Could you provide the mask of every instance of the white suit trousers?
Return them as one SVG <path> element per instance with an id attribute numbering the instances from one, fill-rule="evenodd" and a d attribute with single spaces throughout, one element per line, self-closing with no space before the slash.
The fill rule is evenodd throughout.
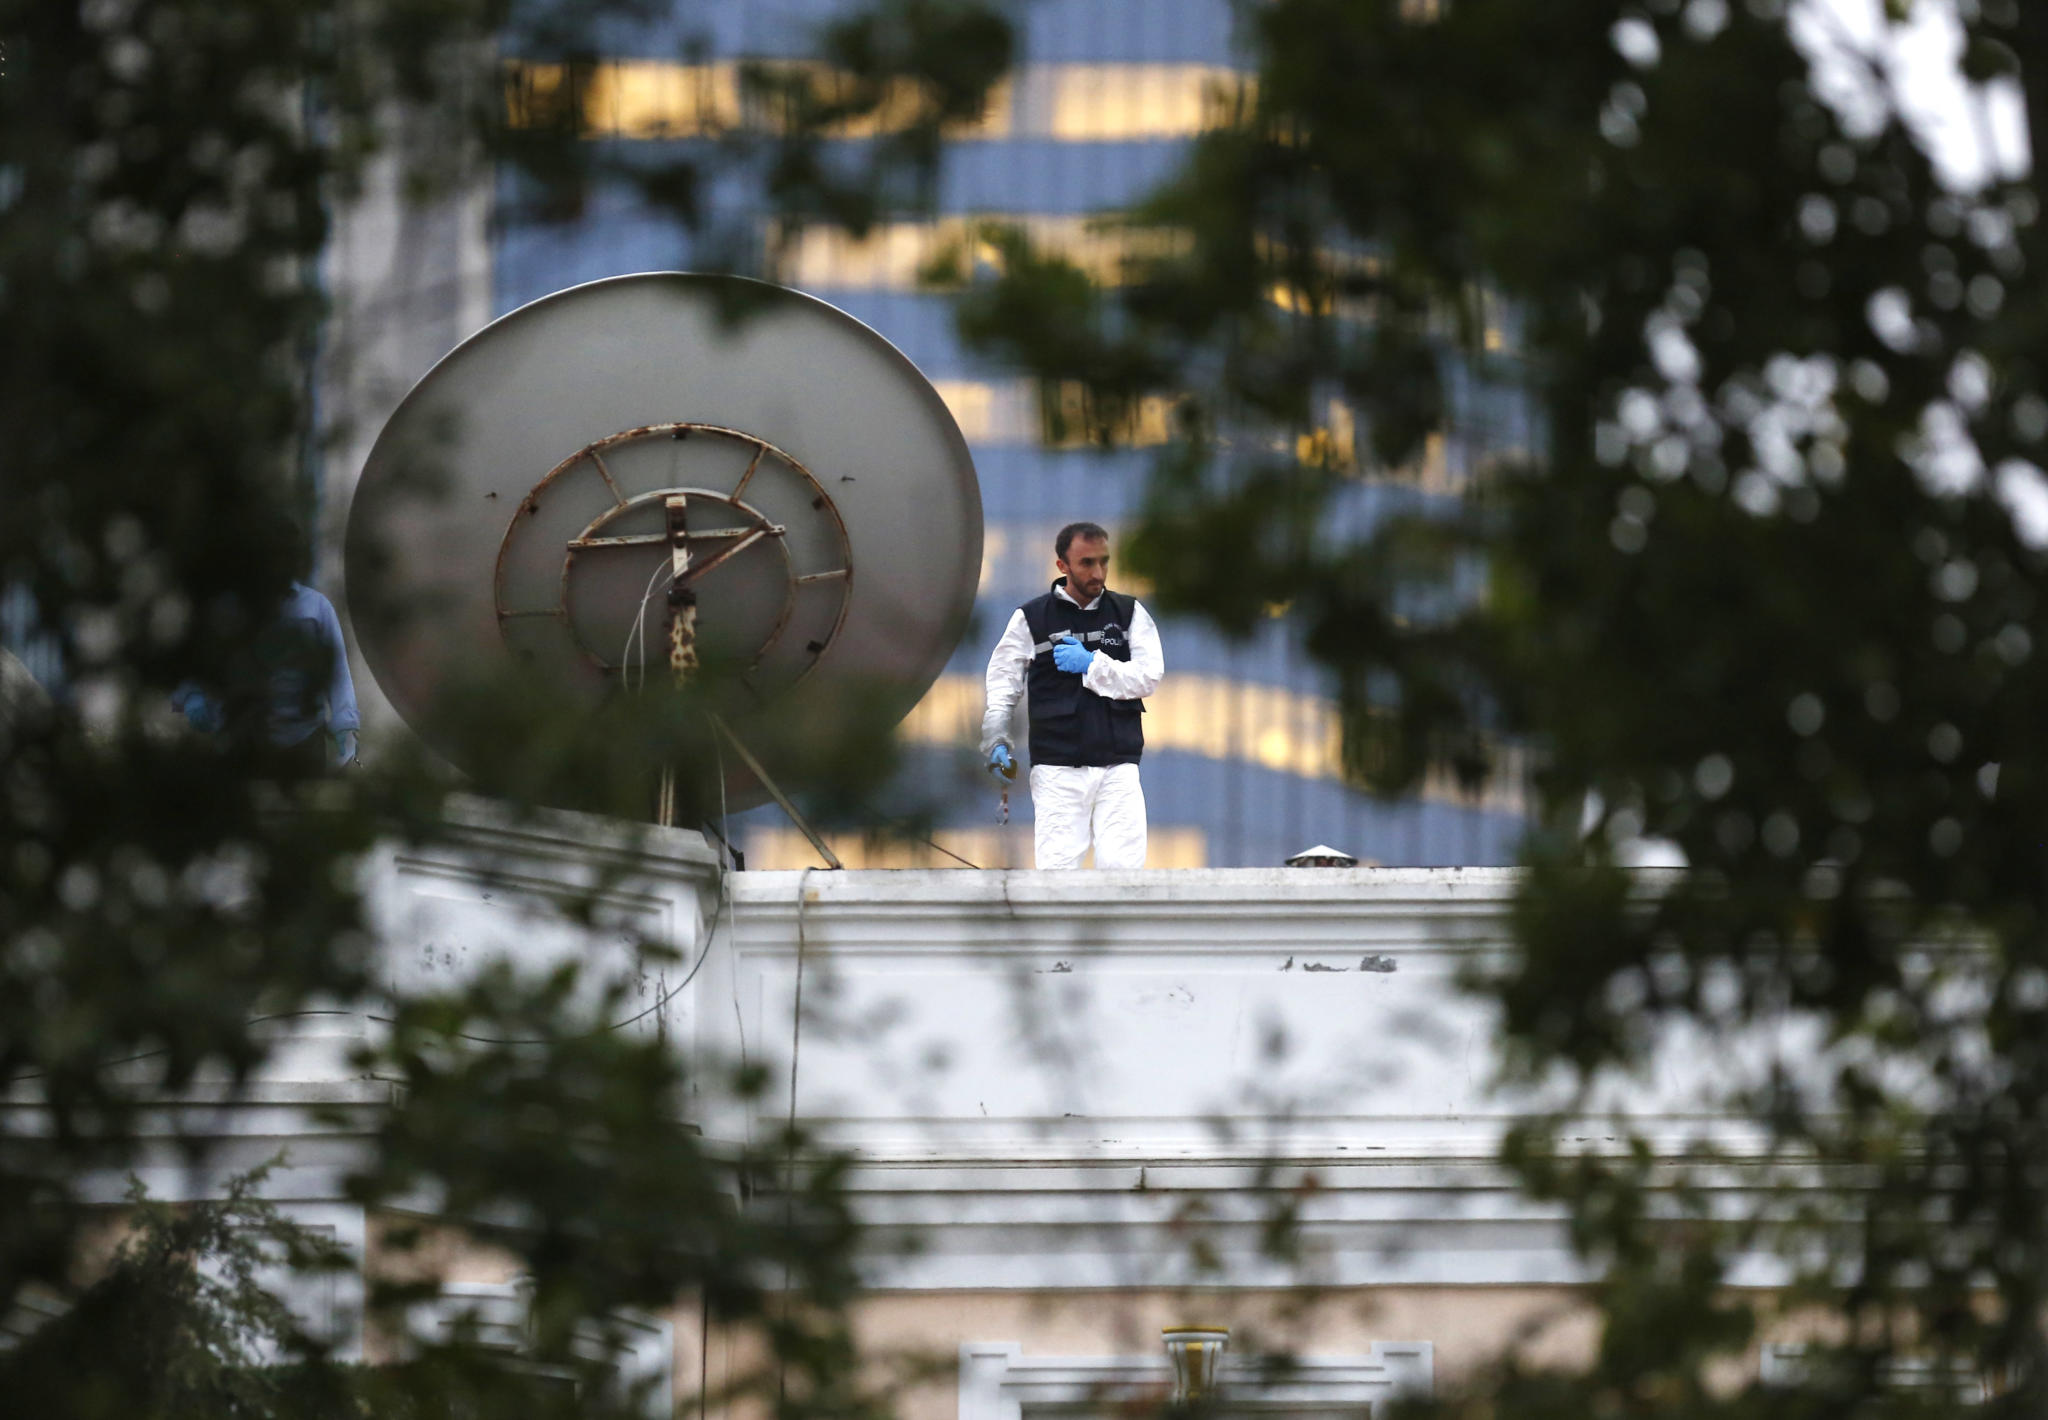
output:
<path id="1" fill-rule="evenodd" d="M 1147 816 L 1137 763 L 1102 767 L 1034 765 L 1029 772 L 1035 823 L 1035 866 L 1040 869 L 1080 868 L 1092 842 L 1096 869 L 1143 868 L 1147 849 Z"/>

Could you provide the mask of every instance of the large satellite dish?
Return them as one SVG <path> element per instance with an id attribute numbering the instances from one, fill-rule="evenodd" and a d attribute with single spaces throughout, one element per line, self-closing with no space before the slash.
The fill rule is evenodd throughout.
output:
<path id="1" fill-rule="evenodd" d="M 733 668 L 744 698 L 734 723 L 757 712 L 800 724 L 856 693 L 895 722 L 928 690 L 968 623 L 982 559 L 980 489 L 965 440 L 937 393 L 902 353 L 870 328 L 822 300 L 730 276 L 653 273 L 612 278 L 560 291 L 507 314 L 448 353 L 407 395 L 376 440 L 350 508 L 345 561 L 359 643 L 375 679 L 411 726 L 456 764 L 475 770 L 492 748 L 467 739 L 443 703 L 460 687 L 525 675 L 575 689 L 591 703 L 667 671 L 678 602 L 690 601 L 691 654 Z M 734 785 L 741 801 L 757 802 L 771 767 Z"/>

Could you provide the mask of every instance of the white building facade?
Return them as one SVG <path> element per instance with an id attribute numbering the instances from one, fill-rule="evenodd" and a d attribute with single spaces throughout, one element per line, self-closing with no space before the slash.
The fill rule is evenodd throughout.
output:
<path id="1" fill-rule="evenodd" d="M 1162 1326 L 1231 1325 L 1239 1346 L 1280 1349 L 1301 1358 L 1283 1385 L 1257 1386 L 1240 1370 L 1241 1404 L 1292 1413 L 1359 1414 L 1381 1398 L 1451 1382 L 1513 1347 L 1556 1358 L 1584 1355 L 1592 1334 L 1558 1210 L 1523 1200 L 1491 1161 L 1502 1129 L 1530 1104 L 1490 1091 L 1495 1033 L 1489 1006 L 1457 984 L 1505 952 L 1511 870 L 1219 869 L 1141 872 L 807 871 L 728 873 L 698 834 L 557 815 L 517 820 L 471 800 L 444 848 L 383 852 L 369 871 L 393 989 L 447 986 L 501 955 L 530 970 L 568 959 L 632 985 L 619 1028 L 657 1035 L 702 1067 L 741 1060 L 766 1066 L 775 1083 L 750 1106 L 705 1097 L 693 1119 L 713 1141 L 771 1140 L 789 1120 L 858 1160 L 848 1185 L 877 1242 L 855 1324 L 865 1347 L 958 1357 L 951 1381 L 926 1381 L 905 1398 L 907 1420 L 1022 1420 L 1025 1411 L 1072 1413 L 1165 1384 Z M 391 1087 L 350 1064 L 350 1051 L 380 1028 L 372 1010 L 308 1015 L 282 1024 L 273 1066 L 241 1094 L 190 1101 L 178 1125 L 210 1140 L 209 1171 L 193 1173 L 168 1138 L 140 1173 L 158 1197 L 204 1196 L 229 1175 L 283 1153 L 267 1193 L 373 1270 L 388 1223 L 348 1202 L 342 1183 Z M 686 1296 L 669 1313 L 640 1319 L 630 1363 L 686 1404 L 738 1362 Z M 514 1339 L 524 1300 L 515 1264 L 485 1250 L 449 1252 L 445 1315 L 473 1307 Z M 298 1303 L 345 1354 L 374 1359 L 359 1275 L 325 1278 Z M 598 884 L 599 931 L 565 926 L 553 908 Z M 1292 1213 L 1297 1255 L 1274 1256 L 1268 1221 Z M 642 939 L 671 947 L 673 961 L 641 962 Z M 100 1183 L 111 1204 L 125 1180 Z"/>

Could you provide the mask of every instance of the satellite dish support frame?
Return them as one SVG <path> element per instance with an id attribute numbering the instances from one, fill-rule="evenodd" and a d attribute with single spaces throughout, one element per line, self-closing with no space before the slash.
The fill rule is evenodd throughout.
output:
<path id="1" fill-rule="evenodd" d="M 487 763 L 499 747 L 451 729 L 434 712 L 455 681 L 500 670 L 500 652 L 591 697 L 645 683 L 647 643 L 664 620 L 618 556 L 646 576 L 657 554 L 675 591 L 666 628 L 677 669 L 687 671 L 692 650 L 727 667 L 755 705 L 794 695 L 800 708 L 829 709 L 832 688 L 857 672 L 828 654 L 855 613 L 856 530 L 871 553 L 888 537 L 923 537 L 955 553 L 935 595 L 928 588 L 888 643 L 858 667 L 888 709 L 938 672 L 931 643 L 965 623 L 983 536 L 971 456 L 940 396 L 900 352 L 866 325 L 812 296 L 707 273 L 647 272 L 587 283 L 526 304 L 465 341 L 424 376 L 385 423 L 357 485 L 346 543 L 352 582 L 381 577 L 386 539 L 414 554 L 393 580 L 393 604 L 435 606 L 434 615 L 361 628 L 364 656 L 405 719 L 457 763 Z M 443 462 L 450 489 L 512 506 L 483 597 L 484 545 L 469 527 L 474 504 L 424 507 L 406 476 L 419 450 L 451 437 Z M 590 439 L 521 494 L 516 487 L 533 451 L 616 413 L 672 409 L 680 402 L 718 410 L 724 422 L 666 419 Z M 832 868 L 844 866 L 724 719 L 713 719 L 709 739 L 745 764 L 744 804 L 771 798 Z M 660 774 L 658 816 L 671 825 L 682 810 L 680 744 L 642 749 Z M 845 439 L 858 444 L 868 471 L 832 469 L 831 486 L 789 450 L 821 447 Z M 772 308 L 738 336 L 727 329 L 723 298 L 742 287 L 769 296 Z M 626 445 L 709 439 L 716 452 L 658 462 Z M 822 380 L 831 386 L 829 436 L 801 390 Z M 612 612 L 635 614 L 625 650 L 611 652 Z M 836 499 L 858 480 L 861 521 L 851 528 Z M 498 646 L 473 635 L 472 613 L 495 616 Z M 536 357 L 567 345 L 579 349 L 573 370 Z M 859 611 L 864 636 L 878 614 L 872 594 Z M 706 572 L 722 579 L 703 601 Z M 685 589 L 702 602 L 693 621 Z"/>
<path id="2" fill-rule="evenodd" d="M 763 536 L 772 535 L 766 526 L 757 526 L 746 537 L 729 544 L 694 570 L 691 563 L 687 494 L 677 493 L 664 497 L 665 533 L 670 553 L 670 582 L 666 597 L 669 610 L 669 657 L 671 674 L 678 689 L 683 688 L 698 665 L 695 642 L 697 595 L 690 582 Z M 832 870 L 844 869 L 841 861 L 758 760 L 717 713 L 706 712 L 712 727 L 731 745 L 741 761 Z M 657 821 L 666 826 L 676 826 L 677 813 L 675 765 L 663 764 L 658 791 Z"/>

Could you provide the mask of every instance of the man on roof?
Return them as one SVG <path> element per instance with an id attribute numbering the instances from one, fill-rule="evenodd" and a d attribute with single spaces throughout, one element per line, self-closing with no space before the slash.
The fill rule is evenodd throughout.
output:
<path id="1" fill-rule="evenodd" d="M 1035 865 L 1042 869 L 1078 868 L 1093 847 L 1097 869 L 1140 868 L 1145 862 L 1148 819 L 1138 771 L 1143 749 L 1143 700 L 1156 691 L 1165 670 L 1156 624 L 1134 597 L 1108 590 L 1109 540 L 1103 527 L 1085 520 L 1062 527 L 1054 543 L 1059 577 L 1047 592 L 1015 610 L 987 665 L 982 747 L 991 771 L 1011 778 L 1017 766 L 1009 728 L 1020 697 L 1029 705 L 1029 781 L 1035 820 Z"/>

